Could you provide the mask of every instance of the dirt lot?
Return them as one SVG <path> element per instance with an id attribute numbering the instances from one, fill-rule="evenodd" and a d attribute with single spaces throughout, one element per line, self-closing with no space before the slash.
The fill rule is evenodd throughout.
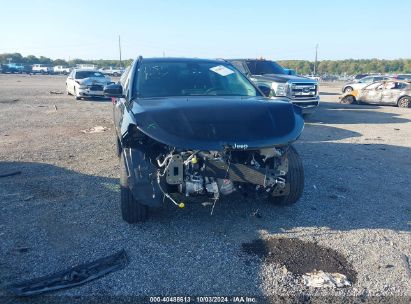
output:
<path id="1" fill-rule="evenodd" d="M 253 295 L 257 296 L 298 295 L 302 300 L 318 295 L 359 296 L 362 300 L 376 296 L 397 302 L 411 296 L 411 201 L 410 197 L 411 163 L 411 109 L 362 105 L 339 105 L 338 100 L 341 84 L 322 84 L 321 108 L 308 118 L 303 134 L 295 146 L 303 159 L 306 179 L 303 197 L 295 206 L 277 207 L 250 197 L 233 199 L 218 203 L 211 217 L 209 205 L 189 204 L 181 210 L 168 203 L 145 224 L 129 225 L 122 221 L 119 208 L 118 161 L 114 153 L 114 146 L 110 102 L 97 100 L 76 102 L 72 96 L 49 94 L 50 91 L 65 91 L 65 78 L 57 76 L 0 75 L 0 174 L 21 170 L 19 175 L 0 178 L 0 295 L 8 295 L 4 287 L 10 283 L 47 274 L 111 254 L 123 248 L 128 252 L 130 263 L 125 269 L 78 287 L 53 293 L 60 296 L 103 295 Z M 294 238 L 326 248 L 343 256 L 357 274 L 352 287 L 340 289 L 317 289 L 304 286 L 300 277 L 284 269 L 281 261 L 247 253 L 242 246 L 260 238 L 267 241 L 280 238 Z M 99 133 L 81 133 L 95 126 L 108 127 L 107 131 Z M 310 261 L 315 264 L 316 253 L 313 249 Z M 297 260 L 303 252 L 290 253 Z"/>

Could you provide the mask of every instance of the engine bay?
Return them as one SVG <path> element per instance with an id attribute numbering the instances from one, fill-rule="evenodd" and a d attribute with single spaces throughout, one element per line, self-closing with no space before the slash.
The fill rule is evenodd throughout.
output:
<path id="1" fill-rule="evenodd" d="M 286 155 L 286 147 L 278 148 L 273 147 L 264 149 L 252 151 L 248 151 L 228 150 L 223 152 L 213 151 L 178 151 L 174 149 L 156 156 L 155 163 L 158 169 L 157 176 L 158 183 L 166 185 L 167 190 L 163 189 L 164 193 L 171 192 L 179 192 L 187 197 L 205 195 L 217 199 L 222 195 L 228 195 L 236 191 L 236 189 L 241 188 L 244 183 L 253 185 L 257 191 L 263 191 L 279 196 L 287 194 L 287 186 L 286 175 L 288 171 L 288 161 Z"/>

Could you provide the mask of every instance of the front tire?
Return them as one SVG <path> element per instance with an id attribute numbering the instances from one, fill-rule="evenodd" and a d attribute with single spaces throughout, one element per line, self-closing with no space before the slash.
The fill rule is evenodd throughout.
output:
<path id="1" fill-rule="evenodd" d="M 131 224 L 147 220 L 148 216 L 148 206 L 141 204 L 135 200 L 130 189 L 128 182 L 128 177 L 127 170 L 125 162 L 125 157 L 123 153 L 121 153 L 120 158 L 120 181 L 121 203 L 121 211 L 123 220 Z"/>
<path id="2" fill-rule="evenodd" d="M 403 96 L 405 97 L 400 98 L 398 102 L 398 107 L 405 108 L 409 108 L 411 105 L 411 98 L 407 96 Z"/>
<path id="3" fill-rule="evenodd" d="M 75 87 L 74 86 L 74 90 L 75 100 L 78 101 L 82 98 L 81 97 L 77 95 L 77 91 Z"/>
<path id="4" fill-rule="evenodd" d="M 348 95 L 346 96 L 341 99 L 341 103 L 344 104 L 352 104 L 356 101 L 354 96 L 350 95 Z"/>
<path id="5" fill-rule="evenodd" d="M 272 196 L 272 200 L 275 204 L 280 205 L 291 205 L 295 203 L 299 200 L 302 195 L 304 188 L 304 171 L 302 162 L 300 157 L 298 153 L 293 146 L 290 145 L 287 154 L 289 166 L 288 171 L 285 177 L 286 183 L 290 183 L 290 190 L 288 194 L 284 196 Z"/>

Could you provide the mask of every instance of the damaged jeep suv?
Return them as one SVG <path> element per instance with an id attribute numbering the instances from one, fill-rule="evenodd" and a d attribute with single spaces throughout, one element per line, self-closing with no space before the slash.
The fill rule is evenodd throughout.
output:
<path id="1" fill-rule="evenodd" d="M 237 190 L 256 191 L 276 203 L 289 204 L 295 203 L 302 195 L 304 183 L 302 163 L 296 151 L 291 145 L 301 134 L 304 124 L 300 108 L 286 101 L 266 99 L 260 90 L 230 63 L 222 60 L 163 58 L 138 58 L 123 74 L 119 83 L 106 86 L 104 92 L 106 96 L 112 97 L 118 156 L 120 160 L 121 210 L 123 219 L 131 224 L 147 219 L 149 208 L 160 207 L 165 200 L 184 208 L 181 198 L 190 201 L 190 197 L 200 197 L 214 204 L 221 196 L 230 194 Z"/>

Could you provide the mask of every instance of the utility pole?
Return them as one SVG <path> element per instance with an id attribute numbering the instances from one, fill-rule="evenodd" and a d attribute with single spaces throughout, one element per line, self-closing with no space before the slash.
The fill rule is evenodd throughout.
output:
<path id="1" fill-rule="evenodd" d="M 121 39 L 119 34 L 118 39 L 119 51 L 120 67 L 121 69 L 122 67 L 122 61 L 121 46 Z"/>
<path id="2" fill-rule="evenodd" d="M 314 71 L 314 76 L 316 75 L 317 69 L 316 71 L 317 63 L 317 57 L 319 44 L 317 43 L 315 47 L 315 56 Z"/>

